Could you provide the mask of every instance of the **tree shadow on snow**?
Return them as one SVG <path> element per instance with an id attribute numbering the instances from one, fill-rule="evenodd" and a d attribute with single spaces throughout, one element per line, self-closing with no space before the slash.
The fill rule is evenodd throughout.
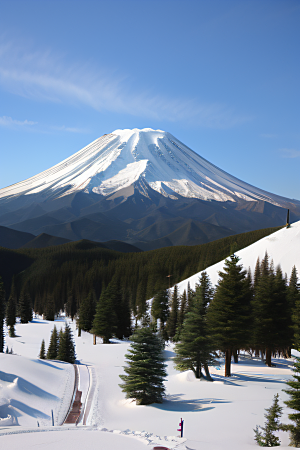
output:
<path id="1" fill-rule="evenodd" d="M 63 368 L 59 367 L 55 366 L 57 365 L 51 364 L 51 363 L 44 360 L 36 359 L 38 360 L 32 360 L 33 362 L 37 362 L 36 363 L 45 365 L 58 370 L 64 370 Z M 59 363 L 62 361 L 57 361 L 57 363 Z"/>
<path id="2" fill-rule="evenodd" d="M 272 377 L 255 374 L 242 374 L 236 373 L 229 377 L 225 377 L 221 375 L 215 374 L 213 374 L 213 378 L 215 381 L 219 381 L 224 383 L 226 385 L 231 385 L 233 386 L 246 387 L 242 385 L 244 384 L 238 384 L 241 383 L 250 382 L 273 383 L 286 383 L 286 380 L 282 379 L 283 375 L 281 376 L 277 374 L 274 374 L 274 378 Z"/>
<path id="3" fill-rule="evenodd" d="M 220 399 L 211 398 L 197 399 L 182 400 L 181 397 L 184 394 L 178 394 L 176 395 L 169 395 L 161 404 L 157 403 L 151 405 L 152 407 L 163 410 L 170 411 L 185 412 L 202 411 L 206 411 L 216 408 L 210 405 L 221 403 L 230 403 L 232 402 Z"/>
<path id="4" fill-rule="evenodd" d="M 176 355 L 174 351 L 166 350 L 164 350 L 164 356 L 165 360 L 170 360 Z"/>
<path id="5" fill-rule="evenodd" d="M 52 400 L 56 400 L 59 398 L 47 392 L 33 384 L 29 382 L 23 378 L 16 375 L 7 373 L 0 371 L 0 381 L 2 381 L 12 383 L 16 383 L 19 390 L 23 392 L 31 395 L 35 395 L 42 398 Z"/>
<path id="6" fill-rule="evenodd" d="M 37 418 L 50 419 L 50 416 L 49 416 L 41 411 L 40 411 L 29 406 L 17 400 L 13 399 L 10 400 L 10 405 L 20 411 L 29 416 Z M 12 410 L 10 407 L 10 413 L 12 416 Z"/>

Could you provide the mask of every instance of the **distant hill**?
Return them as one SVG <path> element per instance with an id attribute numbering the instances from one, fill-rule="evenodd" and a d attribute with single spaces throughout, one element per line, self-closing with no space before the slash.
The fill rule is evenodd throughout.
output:
<path id="1" fill-rule="evenodd" d="M 67 239 L 62 238 L 49 235 L 45 233 L 42 233 L 30 241 L 20 247 L 21 248 L 45 248 L 45 247 L 61 245 L 71 241 Z"/>
<path id="2" fill-rule="evenodd" d="M 17 231 L 7 227 L 1 226 L 0 227 L 0 247 L 3 247 L 11 249 L 17 249 L 25 245 L 36 237 L 33 234 L 25 232 Z"/>
<path id="3" fill-rule="evenodd" d="M 114 278 L 120 284 L 125 297 L 130 304 L 131 308 L 135 308 L 136 299 L 140 297 L 145 299 L 150 298 L 160 289 L 168 287 L 168 275 L 171 275 L 171 281 L 172 285 L 181 281 L 215 263 L 235 252 L 278 230 L 278 228 L 269 228 L 231 236 L 200 245 L 192 246 L 172 246 L 144 252 L 125 243 L 115 241 L 101 243 L 84 240 L 43 248 L 24 248 L 17 250 L 10 250 L 0 247 L 0 273 L 5 284 L 6 295 L 9 295 L 12 278 L 14 274 L 17 291 L 20 292 L 24 285 L 28 289 L 36 311 L 43 312 L 49 298 L 53 299 L 57 311 L 63 309 L 69 298 L 75 296 L 77 306 L 81 301 L 91 290 L 98 299 L 103 289 Z"/>

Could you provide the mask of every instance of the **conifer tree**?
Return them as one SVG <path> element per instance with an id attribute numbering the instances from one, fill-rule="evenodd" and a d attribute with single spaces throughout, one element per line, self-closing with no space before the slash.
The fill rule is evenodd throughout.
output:
<path id="1" fill-rule="evenodd" d="M 296 267 L 294 266 L 291 273 L 289 284 L 287 292 L 287 296 L 289 307 L 291 308 L 292 314 L 293 340 L 294 348 L 299 349 L 300 347 L 300 288 L 297 271 Z"/>
<path id="2" fill-rule="evenodd" d="M 126 375 L 119 375 L 123 382 L 120 386 L 122 391 L 126 393 L 126 398 L 132 398 L 136 400 L 137 404 L 144 405 L 154 403 L 161 403 L 165 390 L 163 381 L 166 376 L 165 363 L 164 365 L 163 350 L 164 347 L 162 339 L 148 327 L 137 329 L 131 339 L 132 343 L 126 356 L 127 360 L 127 365 L 124 369 Z"/>
<path id="3" fill-rule="evenodd" d="M 49 359 L 53 360 L 57 358 L 59 345 L 59 337 L 58 335 L 56 326 L 54 324 L 54 327 L 52 331 L 49 345 L 47 353 L 46 358 Z"/>
<path id="4" fill-rule="evenodd" d="M 76 298 L 74 292 L 74 291 L 68 284 L 67 289 L 67 301 L 65 307 L 66 312 L 67 316 L 71 317 L 72 321 L 73 321 L 77 311 L 77 305 Z"/>
<path id="5" fill-rule="evenodd" d="M 14 278 L 13 278 L 10 295 L 7 303 L 6 310 L 6 321 L 7 325 L 9 328 L 9 336 L 11 337 L 15 337 L 15 328 L 14 328 L 16 321 L 16 296 L 15 289 Z"/>
<path id="6" fill-rule="evenodd" d="M 244 347 L 249 338 L 248 334 L 250 309 L 250 301 L 249 286 L 246 277 L 246 273 L 238 263 L 240 258 L 232 254 L 230 258 L 225 260 L 224 272 L 219 272 L 220 278 L 215 293 L 214 297 L 209 306 L 208 311 L 209 334 L 211 335 L 217 349 L 225 352 L 225 376 L 231 376 L 231 356 L 233 352 L 239 348 Z"/>
<path id="7" fill-rule="evenodd" d="M 195 293 L 191 288 L 190 286 L 190 282 L 188 282 L 187 291 L 187 303 L 186 312 L 188 312 L 190 311 L 192 306 Z"/>
<path id="8" fill-rule="evenodd" d="M 295 424 L 282 425 L 281 428 L 282 429 L 290 432 L 290 438 L 291 440 L 290 445 L 294 447 L 300 447 L 300 398 L 299 394 L 300 390 L 300 358 L 297 357 L 294 363 L 293 368 L 293 379 L 286 382 L 289 388 L 282 391 L 286 392 L 290 397 L 290 399 L 284 402 L 288 407 L 295 411 L 288 415 L 288 417 Z"/>
<path id="9" fill-rule="evenodd" d="M 0 352 L 3 353 L 4 349 L 4 327 L 5 309 L 5 293 L 4 286 L 1 276 L 0 279 Z"/>
<path id="10" fill-rule="evenodd" d="M 147 312 L 146 295 L 147 287 L 146 280 L 142 279 L 139 283 L 137 287 L 136 302 L 135 301 L 137 315 L 137 319 L 141 319 L 143 315 Z"/>
<path id="11" fill-rule="evenodd" d="M 167 340 L 168 337 L 166 332 L 165 325 L 167 321 L 169 314 L 169 296 L 168 289 L 164 289 L 162 290 L 161 290 L 154 296 L 151 307 L 151 314 L 155 321 L 160 320 L 161 334 L 164 340 Z"/>
<path id="12" fill-rule="evenodd" d="M 95 296 L 94 292 L 90 291 L 88 295 L 82 300 L 80 305 L 77 323 L 77 325 L 81 330 L 86 331 L 90 331 L 92 327 L 94 317 L 95 313 Z"/>
<path id="13" fill-rule="evenodd" d="M 26 285 L 24 287 L 21 292 L 19 300 L 18 309 L 18 314 L 21 320 L 21 323 L 27 323 L 32 320 L 32 305 L 30 296 Z"/>
<path id="14" fill-rule="evenodd" d="M 182 371 L 191 369 L 194 373 L 196 378 L 200 378 L 203 376 L 201 370 L 203 366 L 207 377 L 211 381 L 208 366 L 214 362 L 213 351 L 214 350 L 213 343 L 208 334 L 207 318 L 206 317 L 207 307 L 212 298 L 213 292 L 209 278 L 205 271 L 201 273 L 200 283 L 196 285 L 196 289 L 192 307 L 186 316 L 181 334 L 181 341 L 175 347 L 176 355 L 174 359 L 177 369 Z"/>
<path id="15" fill-rule="evenodd" d="M 280 445 L 280 441 L 278 437 L 273 433 L 281 429 L 281 425 L 279 421 L 282 413 L 283 408 L 279 406 L 279 394 L 275 394 L 274 397 L 272 406 L 266 410 L 266 414 L 264 415 L 266 420 L 264 427 L 256 426 L 255 433 L 255 440 L 259 446 L 266 447 L 272 447 Z"/>
<path id="16" fill-rule="evenodd" d="M 111 289 L 113 285 L 108 285 L 106 289 L 102 292 L 99 300 L 96 307 L 96 311 L 93 322 L 92 331 L 93 334 L 102 338 L 104 344 L 108 344 L 114 333 L 116 329 L 117 317 L 114 308 Z"/>
<path id="17" fill-rule="evenodd" d="M 184 320 L 186 315 L 187 305 L 187 300 L 186 291 L 185 289 L 183 293 L 180 297 L 180 305 L 178 313 L 178 319 L 177 324 L 176 335 L 175 339 L 177 343 L 180 339 L 181 334 Z"/>
<path id="18" fill-rule="evenodd" d="M 122 339 L 123 337 L 128 338 L 131 334 L 131 320 L 130 301 L 130 297 L 128 292 L 125 288 L 124 286 L 120 288 L 121 298 L 121 303 L 119 307 L 119 311 L 117 313 L 118 322 L 117 325 L 118 326 L 116 336 Z"/>
<path id="19" fill-rule="evenodd" d="M 53 294 L 48 294 L 46 297 L 45 317 L 45 319 L 50 321 L 54 321 L 55 317 L 55 304 Z"/>
<path id="20" fill-rule="evenodd" d="M 178 305 L 179 307 L 178 290 L 177 285 L 175 285 L 173 289 L 173 291 L 171 299 L 171 308 L 169 316 L 167 323 L 167 330 L 169 338 L 174 339 L 175 336 L 178 323 Z"/>
<path id="21" fill-rule="evenodd" d="M 46 358 L 45 351 L 45 342 L 43 338 L 41 345 L 39 356 L 39 359 L 44 359 Z"/>
<path id="22" fill-rule="evenodd" d="M 289 319 L 288 303 L 286 299 L 286 290 L 285 281 L 279 267 L 275 275 L 272 265 L 269 261 L 267 252 L 261 263 L 260 272 L 257 283 L 254 287 L 254 298 L 252 302 L 253 320 L 253 343 L 255 347 L 259 347 L 261 350 L 266 352 L 266 364 L 271 368 L 271 356 L 273 351 L 286 349 L 291 343 L 291 337 L 292 337 Z"/>
<path id="23" fill-rule="evenodd" d="M 59 341 L 59 347 L 57 356 L 56 360 L 64 361 L 69 363 L 74 364 L 74 363 L 76 359 L 75 348 L 75 344 L 74 344 L 72 332 L 68 324 L 66 323 L 64 332 L 62 333 L 60 338 Z"/>

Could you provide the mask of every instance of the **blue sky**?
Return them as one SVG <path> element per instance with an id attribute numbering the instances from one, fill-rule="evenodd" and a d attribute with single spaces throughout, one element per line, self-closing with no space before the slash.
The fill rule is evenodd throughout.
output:
<path id="1" fill-rule="evenodd" d="M 268 191 L 300 200 L 300 90 L 299 86 L 300 2 L 296 0 L 209 0 L 111 0 L 107 1 L 25 0 L 0 0 L 0 147 L 1 157 L 0 188 L 22 180 L 50 167 L 74 153 L 101 135 L 120 128 L 150 128 L 168 131 L 209 161 L 240 179 Z"/>

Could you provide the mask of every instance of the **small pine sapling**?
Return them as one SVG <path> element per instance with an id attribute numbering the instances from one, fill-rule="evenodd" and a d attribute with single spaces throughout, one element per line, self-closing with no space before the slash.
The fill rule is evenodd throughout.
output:
<path id="1" fill-rule="evenodd" d="M 39 359 L 46 359 L 45 348 L 45 342 L 43 338 L 41 345 L 39 357 Z"/>
<path id="2" fill-rule="evenodd" d="M 257 426 L 254 430 L 255 434 L 255 440 L 259 446 L 266 447 L 270 447 L 279 446 L 280 442 L 279 438 L 273 433 L 281 429 L 281 425 L 279 421 L 283 408 L 279 406 L 279 394 L 275 394 L 272 406 L 266 410 L 266 414 L 264 416 L 266 420 L 264 427 Z"/>

